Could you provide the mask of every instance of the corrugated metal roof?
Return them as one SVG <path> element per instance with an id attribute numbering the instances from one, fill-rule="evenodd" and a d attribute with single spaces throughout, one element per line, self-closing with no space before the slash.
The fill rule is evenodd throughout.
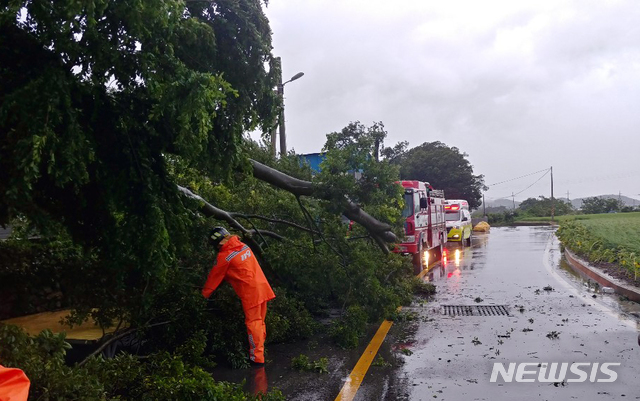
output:
<path id="1" fill-rule="evenodd" d="M 4 240 L 6 239 L 10 236 L 11 232 L 11 228 L 12 227 L 8 226 L 5 228 L 1 226 L 0 227 L 0 240 Z"/>

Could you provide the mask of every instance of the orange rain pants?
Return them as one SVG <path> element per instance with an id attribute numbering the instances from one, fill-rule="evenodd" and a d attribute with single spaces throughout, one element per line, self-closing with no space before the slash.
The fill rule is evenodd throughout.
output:
<path id="1" fill-rule="evenodd" d="M 221 248 L 215 264 L 210 272 L 202 291 L 203 296 L 207 298 L 214 292 L 224 279 L 228 281 L 241 300 L 244 311 L 250 346 L 250 358 L 253 362 L 264 363 L 264 344 L 266 337 L 265 319 L 267 308 L 266 301 L 273 300 L 275 296 L 258 262 L 250 248 L 239 240 L 237 236 L 232 236 Z"/>
<path id="2" fill-rule="evenodd" d="M 264 343 L 266 339 L 266 329 L 265 320 L 267 309 L 267 302 L 263 302 L 263 303 L 255 307 L 245 310 L 245 323 L 247 328 L 250 350 L 249 352 L 251 360 L 255 362 L 264 363 Z"/>
<path id="3" fill-rule="evenodd" d="M 6 368 L 0 364 L 0 401 L 26 401 L 28 397 L 30 382 L 29 380 L 22 370 L 13 368 Z"/>

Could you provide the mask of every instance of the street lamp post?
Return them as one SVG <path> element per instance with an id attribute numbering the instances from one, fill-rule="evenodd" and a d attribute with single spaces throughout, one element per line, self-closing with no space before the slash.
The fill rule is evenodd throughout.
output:
<path id="1" fill-rule="evenodd" d="M 284 111 L 284 87 L 286 84 L 302 77 L 304 74 L 303 72 L 299 72 L 296 74 L 287 81 L 278 85 L 278 94 L 280 97 L 282 103 L 279 121 L 280 147 L 280 152 L 281 156 L 285 156 L 287 151 L 286 138 L 285 122 Z"/>

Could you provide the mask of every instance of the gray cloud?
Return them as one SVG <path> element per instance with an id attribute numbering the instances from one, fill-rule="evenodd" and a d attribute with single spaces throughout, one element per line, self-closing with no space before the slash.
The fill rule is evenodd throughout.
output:
<path id="1" fill-rule="evenodd" d="M 274 53 L 282 57 L 285 78 L 303 70 L 306 76 L 285 87 L 288 143 L 299 152 L 319 152 L 327 133 L 340 129 L 356 119 L 366 124 L 382 120 L 389 132 L 389 144 L 406 139 L 414 147 L 423 142 L 438 140 L 467 152 L 477 174 L 484 174 L 488 183 L 505 180 L 553 165 L 557 181 L 556 192 L 570 191 L 572 197 L 621 192 L 640 199 L 640 168 L 638 164 L 640 113 L 636 113 L 640 102 L 640 9 L 634 0 L 603 1 L 433 2 L 403 0 L 395 2 L 370 1 L 272 0 L 266 10 L 274 33 Z M 520 190 L 532 183 L 537 177 L 490 189 L 486 197 L 501 197 Z M 519 197 L 548 195 L 548 180 L 543 180 Z"/>

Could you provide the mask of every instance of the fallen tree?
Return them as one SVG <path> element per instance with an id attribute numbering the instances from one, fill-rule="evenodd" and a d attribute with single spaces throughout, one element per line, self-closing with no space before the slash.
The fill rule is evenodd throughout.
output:
<path id="1" fill-rule="evenodd" d="M 331 200 L 330 196 L 324 196 L 315 183 L 296 178 L 251 159 L 254 177 L 293 194 L 297 197 L 304 196 L 314 197 L 325 200 Z M 354 203 L 345 195 L 341 201 L 344 209 L 343 213 L 345 217 L 363 226 L 385 254 L 389 253 L 388 243 L 397 242 L 397 237 L 391 230 L 391 226 L 378 220 L 367 213 Z M 250 217 L 245 214 L 226 211 L 211 204 L 198 195 L 186 188 L 178 186 L 179 190 L 185 195 L 200 202 L 201 206 L 200 210 L 205 216 L 224 221 L 242 233 L 248 241 L 251 241 L 255 248 L 260 248 L 259 244 L 251 238 L 253 235 L 266 236 L 280 240 L 285 239 L 280 235 L 269 230 L 247 229 L 238 221 L 236 217 Z M 277 222 L 306 231 L 317 233 L 313 228 L 308 228 L 295 223 L 284 220 L 278 220 Z M 261 216 L 252 215 L 251 217 L 266 220 L 274 220 Z"/>

